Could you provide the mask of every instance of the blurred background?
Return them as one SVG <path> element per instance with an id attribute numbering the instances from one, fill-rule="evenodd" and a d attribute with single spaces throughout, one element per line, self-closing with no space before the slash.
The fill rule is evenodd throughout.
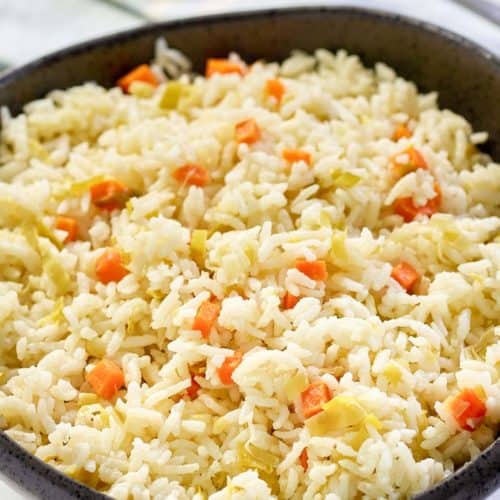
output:
<path id="1" fill-rule="evenodd" d="M 44 54 L 82 40 L 146 23 L 190 16 L 263 8 L 319 4 L 326 5 L 348 5 L 372 7 L 411 16 L 438 24 L 478 42 L 500 55 L 500 0 L 322 0 L 318 1 L 312 0 L 0 0 L 0 68 L 22 64 Z"/>

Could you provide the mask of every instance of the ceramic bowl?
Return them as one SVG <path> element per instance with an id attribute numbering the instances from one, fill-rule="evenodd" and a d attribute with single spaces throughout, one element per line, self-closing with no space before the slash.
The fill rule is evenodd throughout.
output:
<path id="1" fill-rule="evenodd" d="M 195 70 L 202 71 L 207 57 L 224 56 L 235 50 L 247 61 L 259 59 L 278 60 L 285 58 L 294 48 L 312 51 L 317 48 L 343 49 L 359 55 L 368 66 L 380 60 L 395 68 L 400 75 L 416 82 L 421 91 L 438 90 L 440 105 L 465 116 L 476 130 L 487 130 L 491 138 L 483 148 L 499 161 L 500 153 L 500 63 L 492 54 L 461 37 L 431 25 L 392 14 L 353 8 L 327 8 L 311 7 L 223 15 L 150 25 L 83 43 L 42 58 L 5 74 L 0 79 L 0 105 L 6 105 L 16 114 L 24 104 L 57 88 L 66 88 L 92 79 L 105 86 L 112 86 L 116 80 L 134 66 L 151 60 L 155 39 L 165 36 L 171 45 L 180 49 L 192 59 Z M 41 498 L 63 500 L 73 498 L 97 499 L 106 497 L 66 477 L 22 449 L 4 434 L 0 432 L 0 470 Z M 500 439 L 493 444 L 474 460 L 431 489 L 418 495 L 419 500 L 483 498 L 500 484 Z"/>

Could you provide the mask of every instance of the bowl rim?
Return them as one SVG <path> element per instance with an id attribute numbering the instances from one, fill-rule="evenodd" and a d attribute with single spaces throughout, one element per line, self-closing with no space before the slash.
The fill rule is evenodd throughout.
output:
<path id="1" fill-rule="evenodd" d="M 318 4 L 298 6 L 256 9 L 218 13 L 148 23 L 85 40 L 41 56 L 17 67 L 9 68 L 0 74 L 0 88 L 18 79 L 28 77 L 30 73 L 38 69 L 102 46 L 115 44 L 157 31 L 181 29 L 188 26 L 201 26 L 221 22 L 233 22 L 270 17 L 282 17 L 322 13 L 355 15 L 379 22 L 385 22 L 389 24 L 401 24 L 445 40 L 471 55 L 479 57 L 500 75 L 500 56 L 476 42 L 448 29 L 429 22 L 405 15 L 384 10 L 354 6 L 331 6 Z M 96 500 L 103 500 L 111 498 L 66 475 L 29 452 L 7 435 L 4 431 L 0 429 L 0 465 L 7 465 L 1 469 L 5 475 L 11 478 L 21 487 L 36 494 L 38 490 L 33 484 L 33 480 L 50 483 L 56 487 L 62 495 L 57 498 L 86 498 Z M 492 492 L 500 483 L 500 434 L 496 439 L 476 457 L 453 473 L 414 497 L 419 500 L 439 500 L 443 498 L 467 498 L 461 495 L 462 483 L 456 480 L 471 471 L 479 460 L 493 460 L 493 465 L 489 464 L 486 468 L 496 473 L 488 477 L 487 483 L 482 485 L 484 493 Z M 9 465 L 13 457 L 16 462 L 23 460 L 29 471 L 28 485 L 15 480 L 18 474 Z"/>
<path id="2" fill-rule="evenodd" d="M 73 44 L 40 56 L 19 66 L 9 67 L 0 74 L 0 86 L 36 69 L 100 46 L 118 42 L 123 39 L 132 38 L 163 29 L 173 29 L 206 24 L 220 21 L 231 22 L 246 19 L 277 16 L 284 17 L 290 15 L 304 14 L 331 13 L 337 12 L 367 17 L 379 21 L 388 21 L 394 23 L 401 23 L 427 32 L 435 36 L 443 38 L 455 45 L 473 52 L 500 71 L 500 56 L 476 42 L 448 29 L 426 21 L 409 16 L 380 9 L 376 9 L 354 6 L 330 6 L 318 4 L 310 5 L 236 11 L 228 13 L 217 13 L 156 22 L 150 22 L 134 27 L 117 31 Z"/>

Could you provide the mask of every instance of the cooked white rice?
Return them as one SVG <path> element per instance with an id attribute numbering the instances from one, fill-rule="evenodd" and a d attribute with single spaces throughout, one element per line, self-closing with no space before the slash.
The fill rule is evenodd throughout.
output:
<path id="1" fill-rule="evenodd" d="M 473 132 L 465 118 L 437 107 L 436 93 L 424 95 L 382 63 L 367 70 L 356 56 L 319 50 L 312 55 L 297 52 L 281 64 L 256 62 L 246 75 L 191 76 L 185 58 L 160 43 L 155 72 L 164 82 L 154 90 L 141 85 L 129 94 L 87 83 L 30 103 L 15 119 L 3 108 L 0 153 L 0 428 L 32 453 L 65 473 L 119 499 L 249 498 L 328 499 L 406 497 L 432 486 L 494 441 L 500 420 L 500 166 L 475 148 L 488 136 Z M 300 398 L 291 381 L 324 380 L 335 397 L 344 395 L 364 417 L 314 437 L 304 422 Z M 110 214 L 94 209 L 87 190 L 77 191 L 74 184 L 103 175 L 116 177 L 136 193 L 124 209 Z M 96 396 L 84 377 L 102 357 L 118 363 L 125 375 L 125 386 L 111 402 Z M 451 413 L 448 399 L 468 387 L 483 395 L 487 415 L 473 432 L 462 430 Z M 130 273 L 118 283 L 99 284 L 94 271 L 96 260 L 109 245 L 124 253 Z M 395 199 L 411 196 L 416 207 L 435 197 L 434 182 L 438 181 L 442 196 L 440 213 L 407 223 L 390 208 Z M 221 313 L 207 340 L 191 327 L 200 304 L 213 295 L 222 303 Z M 81 238 L 58 249 L 48 238 L 58 213 L 79 219 Z M 164 74 L 191 86 L 190 100 L 182 109 L 166 110 L 158 106 L 166 84 Z M 205 188 L 181 185 L 170 174 L 186 162 L 200 163 L 210 171 L 211 181 Z M 430 165 L 394 180 L 389 164 L 412 144 Z M 422 276 L 414 294 L 407 293 L 391 276 L 392 265 L 407 260 Z M 326 283 L 313 281 L 293 267 L 298 258 L 326 260 L 329 274 Z M 236 144 L 234 125 L 250 117 L 256 120 L 263 136 L 254 145 Z M 229 386 L 221 383 L 216 370 L 236 348 L 245 352 Z M 205 261 L 198 266 L 189 247 L 193 229 L 208 229 Z M 266 80 L 279 77 L 287 89 L 280 105 L 265 93 Z M 284 162 L 282 150 L 297 147 L 311 154 L 313 164 Z M 194 368 L 201 388 L 194 400 L 185 396 Z M 283 310 L 284 292 L 303 297 L 293 309 Z M 407 124 L 413 136 L 392 140 L 396 125 Z M 61 294 L 58 280 L 70 276 L 68 290 Z M 305 471 L 298 457 L 307 447 L 308 467 Z M 338 176 L 348 173 L 350 182 L 343 187 Z M 61 242 L 66 233 L 53 231 Z"/>

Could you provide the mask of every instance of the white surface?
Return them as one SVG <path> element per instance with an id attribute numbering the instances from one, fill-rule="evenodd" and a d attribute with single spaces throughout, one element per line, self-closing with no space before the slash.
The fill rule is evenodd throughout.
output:
<path id="1" fill-rule="evenodd" d="M 0 0 L 0 61 L 6 61 L 12 64 L 20 64 L 57 49 L 92 37 L 138 25 L 144 20 L 131 14 L 114 8 L 105 2 L 94 0 Z M 168 19 L 228 11 L 298 5 L 351 5 L 377 8 L 411 16 L 443 26 L 475 41 L 500 55 L 500 28 L 466 9 L 448 0 L 354 0 L 349 1 L 327 0 L 319 1 L 291 0 L 122 0 L 131 6 L 140 10 L 151 19 Z M 35 498 L 0 474 L 0 496 L 2 500 L 18 500 Z M 500 500 L 500 489 L 488 499 Z"/>
<path id="2" fill-rule="evenodd" d="M 41 55 L 46 54 L 67 45 L 98 36 L 107 33 L 128 28 L 139 24 L 143 21 L 132 15 L 112 7 L 105 3 L 94 0 L 0 0 L 0 61 L 4 61 L 13 65 L 27 62 Z"/>
<path id="3" fill-rule="evenodd" d="M 9 479 L 1 475 L 0 476 L 0 497 L 4 500 L 35 500 L 36 497 L 25 491 L 18 485 Z"/>

